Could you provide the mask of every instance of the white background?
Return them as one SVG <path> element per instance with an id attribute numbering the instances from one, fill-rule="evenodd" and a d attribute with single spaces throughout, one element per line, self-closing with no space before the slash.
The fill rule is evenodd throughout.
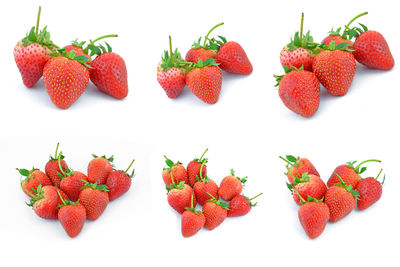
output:
<path id="1" fill-rule="evenodd" d="M 347 1 L 345 6 L 311 1 L 201 1 L 26 1 L 6 1 L 1 10 L 2 40 L 0 44 L 0 70 L 2 82 L 0 101 L 1 126 L 2 212 L 0 223 L 2 262 L 10 265 L 38 263 L 42 266 L 68 266 L 72 263 L 102 266 L 117 264 L 180 266 L 190 264 L 198 266 L 210 263 L 214 265 L 249 265 L 262 264 L 308 266 L 310 262 L 323 262 L 325 266 L 387 264 L 394 262 L 399 238 L 397 197 L 399 185 L 398 173 L 398 101 L 399 97 L 398 66 L 388 72 L 370 70 L 358 65 L 355 79 L 347 95 L 343 97 L 330 97 L 322 87 L 320 108 L 313 118 L 304 119 L 286 109 L 279 99 L 272 74 L 280 74 L 279 52 L 298 28 L 301 10 L 305 12 L 305 29 L 311 29 L 316 41 L 322 40 L 330 29 L 344 24 L 357 14 L 367 10 L 371 13 L 358 21 L 380 32 L 386 37 L 397 65 L 399 53 L 395 1 Z M 115 51 L 124 57 L 128 68 L 130 93 L 124 101 L 115 100 L 101 93 L 91 84 L 78 101 L 67 110 L 59 110 L 51 102 L 41 81 L 32 89 L 24 88 L 13 58 L 13 47 L 35 23 L 38 3 L 42 5 L 41 25 L 47 25 L 55 43 L 63 45 L 76 38 L 85 39 L 117 32 L 121 37 L 109 41 Z M 19 177 L 15 167 L 43 167 L 59 140 L 71 167 L 85 172 L 91 153 L 115 155 L 117 168 L 125 168 L 135 156 L 137 173 L 130 192 L 110 205 L 98 221 L 87 223 L 78 238 L 70 239 L 58 223 L 41 220 L 25 204 L 26 198 L 19 188 Z M 285 185 L 284 166 L 277 156 L 285 154 L 301 155 L 312 160 L 325 182 L 336 166 L 350 160 L 380 158 L 387 177 L 382 198 L 374 207 L 362 212 L 356 211 L 340 222 L 328 225 L 322 236 L 315 240 L 308 239 L 297 220 L 297 210 Z M 205 230 L 188 239 L 181 238 L 180 218 L 168 205 L 161 175 L 164 154 L 186 164 L 201 153 L 207 146 L 209 150 L 209 175 L 219 183 L 232 167 L 241 175 L 249 175 L 245 193 L 250 196 L 265 192 L 258 200 L 259 205 L 243 218 L 229 219 L 212 232 Z M 226 23 L 214 32 L 236 41 L 243 46 L 254 66 L 254 72 L 248 77 L 223 74 L 223 88 L 217 105 L 205 105 L 186 89 L 176 101 L 168 99 L 156 80 L 156 67 L 164 49 L 168 49 L 168 35 L 172 34 L 174 47 L 178 47 L 183 56 L 197 37 L 205 35 L 209 28 L 222 21 Z M 380 168 L 372 163 L 367 175 L 376 175 Z"/>

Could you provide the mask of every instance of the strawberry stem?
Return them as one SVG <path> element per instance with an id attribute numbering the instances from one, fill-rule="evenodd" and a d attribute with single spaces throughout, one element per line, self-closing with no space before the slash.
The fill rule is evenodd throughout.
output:
<path id="1" fill-rule="evenodd" d="M 203 161 L 202 160 L 204 156 L 208 150 L 208 147 L 203 153 L 200 158 L 199 161 Z"/>
<path id="2" fill-rule="evenodd" d="M 206 44 L 206 40 L 207 42 L 208 37 L 211 33 L 212 31 L 218 27 L 223 25 L 225 23 L 221 22 L 223 23 L 220 23 L 216 25 L 212 28 L 211 28 L 205 37 L 204 43 L 203 44 L 203 48 Z"/>
<path id="3" fill-rule="evenodd" d="M 21 182 L 21 186 L 23 190 L 27 193 L 29 193 L 27 194 L 33 198 L 36 196 L 31 192 L 28 190 L 27 189 Z"/>
<path id="4" fill-rule="evenodd" d="M 377 180 L 382 172 L 384 170 L 382 169 L 381 169 L 375 179 Z"/>
<path id="5" fill-rule="evenodd" d="M 110 34 L 106 35 L 99 37 L 92 41 L 92 43 L 94 43 L 100 40 L 107 38 L 114 37 L 118 37 L 118 35 L 116 34 Z"/>
<path id="6" fill-rule="evenodd" d="M 61 172 L 64 178 L 66 175 L 66 174 L 63 170 L 62 166 L 61 165 L 61 155 L 62 153 L 61 150 L 58 156 L 56 155 L 58 161 L 58 165 Z"/>
<path id="7" fill-rule="evenodd" d="M 172 40 L 170 35 L 169 37 L 169 44 L 170 58 L 172 59 L 173 58 L 172 45 Z"/>
<path id="8" fill-rule="evenodd" d="M 193 201 L 194 197 L 192 196 L 194 195 L 192 192 L 191 199 L 191 209 L 195 208 L 193 206 Z"/>
<path id="9" fill-rule="evenodd" d="M 126 174 L 128 171 L 135 161 L 135 160 L 134 158 L 128 167 L 125 171 Z"/>
<path id="10" fill-rule="evenodd" d="M 261 193 L 249 199 L 250 201 L 262 195 L 264 193 Z"/>
<path id="11" fill-rule="evenodd" d="M 375 159 L 368 159 L 370 160 L 366 160 L 357 165 L 355 169 L 357 170 L 360 166 L 368 162 L 376 162 L 380 163 L 382 161 Z"/>
<path id="12" fill-rule="evenodd" d="M 283 157 L 281 156 L 279 156 L 279 158 L 286 162 L 288 165 L 293 166 L 293 164 Z M 281 77 L 279 76 L 274 75 L 274 78 L 276 76 L 277 77 Z"/>
<path id="13" fill-rule="evenodd" d="M 297 189 L 293 184 L 292 182 L 291 184 L 294 190 L 299 197 L 302 203 L 306 203 L 307 202 L 301 195 Z"/>
<path id="14" fill-rule="evenodd" d="M 300 34 L 300 41 L 302 44 L 303 32 L 303 28 L 304 16 L 304 12 L 302 12 L 301 19 Z"/>
<path id="15" fill-rule="evenodd" d="M 38 34 L 39 26 L 41 11 L 41 6 L 39 6 L 37 18 L 36 25 L 35 34 L 36 38 L 38 38 Z"/>
<path id="16" fill-rule="evenodd" d="M 349 22 L 347 25 L 344 26 L 347 28 L 348 28 L 352 22 L 353 22 L 360 17 L 368 14 L 368 12 L 364 12 L 360 14 L 355 17 L 351 20 Z"/>
<path id="17" fill-rule="evenodd" d="M 56 190 L 59 197 L 63 204 L 66 205 L 66 203 L 62 196 L 61 195 L 58 188 Z"/>
<path id="18" fill-rule="evenodd" d="M 55 159 L 57 159 L 57 154 L 59 146 L 59 143 L 57 143 L 55 154 L 54 160 Z"/>

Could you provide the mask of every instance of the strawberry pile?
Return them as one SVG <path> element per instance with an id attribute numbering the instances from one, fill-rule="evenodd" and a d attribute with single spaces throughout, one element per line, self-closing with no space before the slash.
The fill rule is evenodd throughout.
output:
<path id="1" fill-rule="evenodd" d="M 303 35 L 303 26 L 304 14 L 302 14 L 300 32 L 296 32 L 290 43 L 283 48 L 280 54 L 280 61 L 286 74 L 280 76 L 274 75 L 277 81 L 275 86 L 279 86 L 279 96 L 286 107 L 296 113 L 304 117 L 310 117 L 317 111 L 320 101 L 320 83 L 326 88 L 329 93 L 335 96 L 344 96 L 349 89 L 356 73 L 356 61 L 370 69 L 391 70 L 394 65 L 394 60 L 388 45 L 384 37 L 379 32 L 370 30 L 364 25 L 360 23 L 360 27 L 354 27 L 350 28 L 351 23 L 360 17 L 369 13 L 365 12 L 358 15 L 349 22 L 343 29 L 339 28 L 335 31 L 331 30 L 326 38 L 320 43 L 315 43 L 309 31 Z"/>
<path id="2" fill-rule="evenodd" d="M 251 208 L 255 206 L 251 201 L 262 194 L 249 198 L 242 194 L 242 189 L 248 177 L 240 178 L 236 176 L 234 170 L 227 176 L 223 178 L 219 187 L 215 181 L 209 178 L 207 171 L 208 158 L 204 158 L 207 148 L 202 156 L 189 162 L 186 169 L 180 162 L 174 162 L 166 157 L 165 163 L 168 166 L 163 169 L 162 177 L 167 189 L 167 198 L 169 205 L 181 215 L 181 229 L 183 237 L 189 237 L 195 235 L 198 231 L 204 227 L 210 231 L 222 224 L 227 217 L 232 217 L 243 216 L 250 212 Z M 197 203 L 202 206 L 202 210 L 195 210 Z"/>
<path id="3" fill-rule="evenodd" d="M 369 162 L 381 162 L 380 160 L 370 159 L 357 164 L 356 160 L 336 167 L 326 184 L 320 177 L 319 173 L 314 166 L 308 159 L 288 155 L 285 157 L 279 157 L 287 163 L 286 167 L 287 171 L 285 174 L 288 180 L 287 185 L 292 194 L 294 200 L 296 204 L 300 205 L 298 212 L 298 218 L 304 230 L 309 237 L 313 239 L 321 235 L 329 221 L 333 223 L 342 219 L 352 212 L 356 205 L 359 210 L 364 210 L 379 200 L 382 194 L 382 188 L 385 178 L 380 183 L 378 179 L 382 171 L 375 177 L 362 178 L 360 175 L 368 169 L 361 166 Z"/>
<path id="4" fill-rule="evenodd" d="M 39 33 L 39 25 L 41 8 L 39 8 L 36 27 L 32 27 L 29 33 L 22 40 L 18 42 L 14 49 L 14 58 L 22 77 L 23 82 L 26 87 L 31 88 L 43 77 L 44 85 L 51 100 L 56 106 L 62 109 L 67 109 L 81 96 L 89 84 L 89 79 L 101 91 L 117 99 L 122 99 L 126 97 L 128 93 L 127 71 L 125 63 L 121 56 L 113 52 L 111 46 L 107 43 L 104 45 L 95 45 L 95 43 L 105 38 L 118 36 L 113 34 L 102 36 L 92 41 L 86 42 L 73 41 L 72 44 L 61 48 L 53 43 L 50 38 L 50 34 L 45 26 Z"/>
<path id="5" fill-rule="evenodd" d="M 210 30 L 204 38 L 204 43 L 201 37 L 192 46 L 183 59 L 177 49 L 173 50 L 172 47 L 171 37 L 169 37 L 169 51 L 165 51 L 157 68 L 157 80 L 166 93 L 169 98 L 173 99 L 179 96 L 186 84 L 191 92 L 204 102 L 208 104 L 213 104 L 217 102 L 220 94 L 222 83 L 222 74 L 221 69 L 227 72 L 236 74 L 247 75 L 253 71 L 253 67 L 241 45 L 233 41 L 229 41 L 224 37 L 218 35 L 218 39 L 208 37 L 214 29 L 224 24 L 220 22 Z"/>
<path id="6" fill-rule="evenodd" d="M 112 165 L 113 157 L 108 158 L 104 156 L 100 157 L 93 155 L 94 158 L 88 163 L 87 175 L 81 172 L 72 170 L 67 164 L 61 150 L 59 153 L 57 144 L 55 155 L 50 157 L 49 161 L 45 164 L 45 172 L 35 168 L 30 170 L 24 169 L 17 169 L 20 174 L 24 177 L 20 184 L 23 191 L 30 199 L 28 205 L 32 207 L 35 213 L 41 218 L 51 220 L 59 220 L 66 232 L 71 238 L 77 236 L 81 231 L 85 223 L 86 219 L 94 221 L 104 212 L 109 202 L 119 197 L 128 191 L 131 186 L 131 179 L 134 174 L 134 170 L 129 175 L 128 172 L 134 161 L 134 159 L 126 170 L 115 170 Z"/>

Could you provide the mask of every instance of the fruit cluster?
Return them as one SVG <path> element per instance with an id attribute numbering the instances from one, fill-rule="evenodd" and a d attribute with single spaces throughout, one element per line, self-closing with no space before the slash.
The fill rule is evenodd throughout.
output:
<path id="1" fill-rule="evenodd" d="M 32 27 L 29 33 L 22 40 L 18 42 L 14 49 L 14 58 L 22 77 L 23 82 L 27 88 L 33 87 L 43 75 L 44 85 L 51 100 L 57 107 L 64 109 L 69 108 L 83 93 L 87 87 L 90 79 L 95 86 L 101 91 L 117 99 L 122 99 L 126 97 L 128 93 L 127 71 L 125 63 L 122 57 L 113 52 L 109 44 L 105 42 L 106 46 L 101 45 L 95 45 L 95 43 L 105 38 L 118 36 L 113 34 L 100 37 L 94 40 L 79 42 L 76 40 L 70 45 L 61 48 L 53 43 L 50 38 L 50 34 L 45 26 L 39 33 L 39 24 L 41 8 L 39 8 L 36 27 Z"/>
<path id="2" fill-rule="evenodd" d="M 217 102 L 220 94 L 222 83 L 222 76 L 221 69 L 227 72 L 236 74 L 247 75 L 251 73 L 253 69 L 252 65 L 240 43 L 229 41 L 224 37 L 218 35 L 219 39 L 209 38 L 209 36 L 214 29 L 224 24 L 220 23 L 213 27 L 204 38 L 203 43 L 201 37 L 193 44 L 191 49 L 187 53 L 184 60 L 177 49 L 173 50 L 172 47 L 171 37 L 169 37 L 169 51 L 164 51 L 164 54 L 157 68 L 157 80 L 166 93 L 168 97 L 173 99 L 179 96 L 184 87 L 187 85 L 191 92 L 204 102 L 208 104 L 213 104 Z"/>
<path id="3" fill-rule="evenodd" d="M 94 158 L 89 162 L 87 170 L 87 175 L 81 172 L 71 170 L 64 159 L 62 152 L 58 152 L 58 143 L 56 152 L 45 165 L 45 172 L 35 168 L 31 170 L 23 169 L 17 169 L 24 178 L 21 182 L 21 187 L 24 193 L 30 197 L 28 205 L 32 207 L 35 213 L 41 218 L 51 220 L 58 219 L 68 235 L 73 238 L 80 233 L 84 225 L 86 219 L 94 221 L 103 213 L 110 201 L 114 200 L 129 190 L 131 185 L 131 179 L 134 174 L 134 169 L 130 175 L 128 172 L 134 161 L 134 159 L 125 171 L 119 170 L 115 170 L 112 165 L 113 157 L 107 158 L 105 156 L 99 157 L 93 155 Z"/>
<path id="4" fill-rule="evenodd" d="M 287 163 L 286 167 L 287 171 L 285 174 L 288 180 L 287 186 L 292 193 L 295 203 L 301 206 L 298 211 L 298 217 L 302 226 L 306 233 L 311 238 L 316 238 L 323 232 L 328 221 L 336 222 L 347 216 L 356 206 L 360 210 L 364 210 L 379 200 L 382 194 L 382 184 L 384 183 L 385 177 L 381 183 L 377 180 L 382 171 L 382 169 L 376 177 L 361 178 L 360 174 L 366 171 L 366 167 L 361 166 L 368 162 L 381 162 L 374 159 L 364 161 L 358 164 L 354 161 L 336 167 L 325 185 L 315 167 L 308 159 L 288 155 L 285 157 L 279 157 Z"/>
<path id="5" fill-rule="evenodd" d="M 277 80 L 276 86 L 279 86 L 279 95 L 284 104 L 287 108 L 300 115 L 306 117 L 312 116 L 318 109 L 320 101 L 320 83 L 326 88 L 329 93 L 335 96 L 344 96 L 347 92 L 351 84 L 356 73 L 356 61 L 371 69 L 389 70 L 393 68 L 394 64 L 394 60 L 387 43 L 384 37 L 379 32 L 370 30 L 364 25 L 360 23 L 360 27 L 354 27 L 350 28 L 351 23 L 360 17 L 368 13 L 364 12 L 352 19 L 343 29 L 339 28 L 335 31 L 331 30 L 328 36 L 323 40 L 321 44 L 315 42 L 309 31 L 303 35 L 303 23 L 304 15 L 302 14 L 300 33 L 296 32 L 290 43 L 285 46 L 280 54 L 280 60 L 286 74 L 280 76 L 274 75 Z"/>
<path id="6" fill-rule="evenodd" d="M 203 157 L 207 151 L 206 149 L 202 156 L 189 162 L 186 169 L 179 161 L 175 163 L 165 156 L 167 167 L 163 168 L 162 177 L 168 193 L 167 199 L 170 206 L 182 215 L 181 220 L 181 229 L 183 237 L 189 237 L 194 235 L 204 226 L 207 230 L 212 230 L 219 226 L 228 217 L 234 217 L 246 215 L 256 203 L 250 201 L 263 194 L 262 193 L 252 198 L 248 198 L 242 194 L 242 189 L 248 177 L 240 178 L 235 175 L 234 170 L 222 180 L 219 188 L 214 180 L 210 179 L 207 173 L 207 167 L 208 159 Z M 202 207 L 202 211 L 194 209 L 198 202 Z"/>

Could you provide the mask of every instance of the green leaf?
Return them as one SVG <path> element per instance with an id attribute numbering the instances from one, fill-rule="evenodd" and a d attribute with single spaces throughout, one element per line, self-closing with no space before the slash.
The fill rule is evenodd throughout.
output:
<path id="1" fill-rule="evenodd" d="M 293 163 L 296 163 L 297 162 L 297 158 L 291 155 L 287 155 L 286 158 L 287 160 Z M 287 66 L 286 68 L 288 68 Z"/>

